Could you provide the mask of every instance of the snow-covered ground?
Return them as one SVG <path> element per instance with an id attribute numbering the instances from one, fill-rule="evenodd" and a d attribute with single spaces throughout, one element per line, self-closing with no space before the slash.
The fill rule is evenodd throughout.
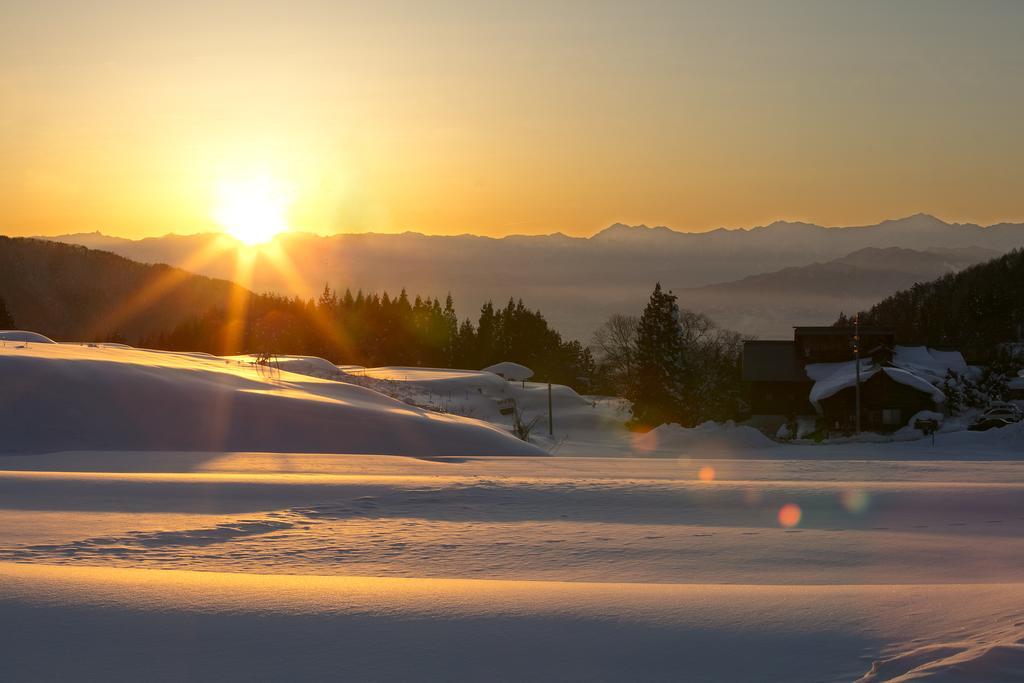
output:
<path id="1" fill-rule="evenodd" d="M 553 457 L 507 435 L 503 400 L 513 398 L 526 419 L 547 410 L 547 386 L 507 382 L 478 372 L 392 368 L 366 369 L 358 387 L 347 382 L 359 368 L 333 370 L 318 359 L 284 359 L 269 373 L 241 360 L 104 347 L 18 344 L 0 349 L 0 608 L 3 680 L 737 680 L 741 681 L 1024 680 L 1024 471 L 1020 467 L 1022 431 L 960 432 L 912 442 L 779 445 L 748 429 L 723 424 L 631 435 L 615 419 L 623 407 L 554 387 L 555 439 L 537 438 Z M 235 405 L 259 396 L 225 448 L 209 448 L 203 412 L 219 400 Z M 344 454 L 349 444 L 382 444 L 380 452 L 457 456 L 424 458 Z M 255 432 L 269 447 L 238 447 Z M 401 402 L 372 391 L 374 382 Z M 325 417 L 306 418 L 325 403 Z"/>
<path id="2" fill-rule="evenodd" d="M 0 618 L 7 624 L 0 651 L 9 678 L 113 678 L 300 679 L 553 679 L 703 680 L 853 680 L 875 668 L 878 681 L 912 669 L 934 669 L 959 680 L 1019 680 L 1024 671 L 1024 592 L 1019 563 L 1024 554 L 1024 478 L 1017 463 L 565 458 L 464 458 L 436 462 L 392 457 L 299 454 L 78 452 L 0 458 Z M 58 641 L 61 657 L 41 656 Z"/>

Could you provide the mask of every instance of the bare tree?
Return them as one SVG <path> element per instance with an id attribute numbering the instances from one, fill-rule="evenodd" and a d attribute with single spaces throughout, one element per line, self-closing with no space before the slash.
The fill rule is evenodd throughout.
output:
<path id="1" fill-rule="evenodd" d="M 610 387 L 627 388 L 632 387 L 635 383 L 637 348 L 637 336 L 639 320 L 635 315 L 613 314 L 594 333 L 591 346 L 603 384 Z"/>

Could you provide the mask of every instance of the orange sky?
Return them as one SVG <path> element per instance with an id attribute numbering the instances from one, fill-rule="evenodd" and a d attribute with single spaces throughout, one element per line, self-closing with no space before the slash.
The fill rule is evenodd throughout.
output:
<path id="1" fill-rule="evenodd" d="M 0 232 L 13 235 L 92 231 L 131 236 L 217 229 L 217 187 L 254 174 L 270 175 L 292 198 L 286 221 L 292 228 L 317 232 L 416 230 L 429 233 L 592 233 L 613 222 L 663 224 L 686 230 L 755 225 L 781 218 L 836 225 L 862 224 L 923 211 L 951 220 L 986 223 L 1024 219 L 1020 161 L 1024 156 L 1024 51 L 1020 48 L 1024 3 L 639 2 L 479 3 L 433 2 L 269 2 L 210 0 L 206 3 L 39 0 L 0 7 Z"/>

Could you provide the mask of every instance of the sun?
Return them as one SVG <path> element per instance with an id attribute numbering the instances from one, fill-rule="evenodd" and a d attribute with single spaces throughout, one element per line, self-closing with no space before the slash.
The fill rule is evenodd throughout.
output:
<path id="1" fill-rule="evenodd" d="M 269 175 L 263 174 L 257 176 L 222 181 L 217 188 L 217 204 L 213 217 L 226 233 L 249 245 L 261 244 L 269 241 L 276 235 L 289 229 L 287 216 L 292 199 L 282 184 Z"/>

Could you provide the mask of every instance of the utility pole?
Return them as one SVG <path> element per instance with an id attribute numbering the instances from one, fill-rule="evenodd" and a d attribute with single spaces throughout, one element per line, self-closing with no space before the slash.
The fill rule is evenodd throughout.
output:
<path id="1" fill-rule="evenodd" d="M 549 436 L 554 437 L 553 421 L 552 398 L 552 385 L 550 381 L 548 383 L 548 414 L 549 432 Z"/>
<path id="2" fill-rule="evenodd" d="M 861 384 L 860 361 L 859 313 L 854 319 L 854 335 L 853 339 L 854 347 L 856 376 L 855 401 L 855 433 L 859 435 L 861 430 Z"/>

